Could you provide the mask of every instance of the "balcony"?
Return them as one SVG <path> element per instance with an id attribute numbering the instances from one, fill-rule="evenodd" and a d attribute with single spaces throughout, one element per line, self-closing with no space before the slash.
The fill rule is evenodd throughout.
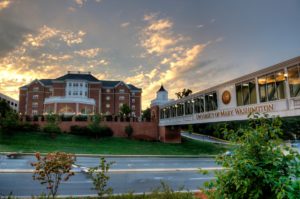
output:
<path id="1" fill-rule="evenodd" d="M 95 100 L 91 98 L 74 97 L 69 97 L 55 96 L 57 97 L 53 97 L 45 98 L 44 104 L 62 103 L 77 103 L 91 105 L 95 106 Z"/>

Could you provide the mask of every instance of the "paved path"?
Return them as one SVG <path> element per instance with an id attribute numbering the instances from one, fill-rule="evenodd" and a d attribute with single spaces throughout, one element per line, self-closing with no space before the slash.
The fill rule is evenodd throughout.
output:
<path id="1" fill-rule="evenodd" d="M 230 143 L 210 136 L 204 135 L 193 133 L 191 134 L 187 132 L 183 132 L 180 134 L 184 137 L 200 141 L 213 143 L 222 144 L 230 144 Z"/>

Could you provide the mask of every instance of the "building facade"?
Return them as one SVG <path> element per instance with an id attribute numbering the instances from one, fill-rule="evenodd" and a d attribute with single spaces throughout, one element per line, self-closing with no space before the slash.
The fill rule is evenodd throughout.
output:
<path id="1" fill-rule="evenodd" d="M 133 85 L 124 83 L 123 81 L 113 81 L 99 80 L 93 76 L 90 72 L 86 73 L 82 72 L 73 72 L 69 71 L 66 75 L 53 79 L 45 79 L 35 80 L 29 84 L 20 88 L 19 102 L 20 100 L 19 110 L 20 114 L 27 115 L 40 115 L 52 113 L 68 115 L 89 114 L 93 114 L 116 115 L 120 113 L 120 108 L 123 104 L 127 104 L 132 109 L 132 116 L 140 117 L 141 111 L 141 97 L 142 89 L 138 88 Z"/>
<path id="2" fill-rule="evenodd" d="M 238 120 L 243 120 L 247 119 L 248 114 L 252 112 L 259 112 L 268 113 L 271 115 L 277 115 L 282 117 L 295 116 L 300 116 L 300 57 L 297 57 L 255 72 L 210 88 L 204 90 L 193 94 L 187 97 L 177 100 L 167 102 L 159 106 L 159 122 L 160 126 L 202 123 Z"/>
<path id="3" fill-rule="evenodd" d="M 1 93 L 0 94 L 0 101 L 2 100 L 6 102 L 14 111 L 18 112 L 19 106 L 19 102 L 16 100 L 8 96 Z"/>

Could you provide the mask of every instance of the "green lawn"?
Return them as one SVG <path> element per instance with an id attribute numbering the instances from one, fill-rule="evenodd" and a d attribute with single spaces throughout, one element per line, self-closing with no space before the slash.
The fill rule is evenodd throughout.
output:
<path id="1" fill-rule="evenodd" d="M 81 136 L 66 134 L 60 134 L 54 139 L 47 134 L 34 132 L 35 133 L 21 132 L 8 136 L 1 136 L 0 141 L 0 152 L 9 151 L 36 152 L 44 152 L 61 151 L 80 154 L 105 154 L 126 155 L 126 154 L 145 155 L 214 155 L 222 152 L 226 150 L 226 146 L 202 142 L 186 139 L 185 138 L 181 144 L 168 144 L 157 142 L 151 142 L 131 140 L 124 138 L 116 138 L 114 137 L 97 139 Z"/>

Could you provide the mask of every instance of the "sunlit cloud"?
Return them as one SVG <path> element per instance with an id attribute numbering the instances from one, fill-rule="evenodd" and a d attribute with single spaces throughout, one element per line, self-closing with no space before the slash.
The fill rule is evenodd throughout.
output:
<path id="1" fill-rule="evenodd" d="M 101 50 L 100 48 L 93 48 L 91 49 L 76 51 L 74 53 L 83 57 L 86 57 L 91 58 L 96 57 Z"/>
<path id="2" fill-rule="evenodd" d="M 125 22 L 120 25 L 122 28 L 128 27 L 130 24 L 130 22 Z"/>
<path id="3" fill-rule="evenodd" d="M 0 11 L 4 9 L 9 7 L 12 2 L 13 1 L 7 0 L 2 0 L 0 3 Z"/>

